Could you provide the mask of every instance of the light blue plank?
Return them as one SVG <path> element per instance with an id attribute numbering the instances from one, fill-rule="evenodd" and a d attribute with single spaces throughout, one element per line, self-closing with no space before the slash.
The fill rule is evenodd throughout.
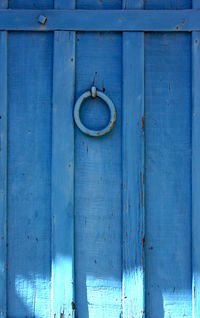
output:
<path id="1" fill-rule="evenodd" d="M 143 138 L 144 124 L 144 37 L 143 33 L 138 32 L 134 33 L 124 33 L 123 38 L 123 152 L 122 156 L 123 160 L 123 318 L 136 317 L 144 317 L 145 308 L 144 299 L 145 286 L 144 281 L 144 247 L 145 239 L 144 216 L 144 142 Z"/>
<path id="2" fill-rule="evenodd" d="M 78 33 L 77 37 L 76 70 L 76 94 L 77 98 L 94 84 L 97 88 L 111 98 L 117 110 L 117 120 L 114 128 L 110 133 L 100 138 L 90 137 L 83 134 L 76 126 L 75 133 L 75 239 L 75 265 L 76 287 L 76 314 L 78 318 L 102 318 L 106 317 L 115 318 L 121 317 L 122 280 L 122 262 L 121 219 L 122 215 L 121 196 L 121 84 L 121 35 L 114 33 L 94 33 Z M 81 115 L 85 125 L 91 129 L 100 129 L 108 122 L 109 118 L 107 107 L 98 99 L 87 99 L 84 104 Z"/>
<path id="3" fill-rule="evenodd" d="M 144 251 L 145 236 L 144 215 L 144 34 L 141 32 L 124 32 L 123 35 L 123 129 L 122 134 L 123 186 L 123 318 L 136 317 L 144 318 L 145 311 Z M 125 9 L 143 9 L 143 1 L 125 0 L 123 5 Z"/>
<path id="4" fill-rule="evenodd" d="M 51 200 L 50 196 L 51 168 L 51 107 L 52 101 L 51 97 L 52 85 L 52 46 L 53 42 L 52 34 L 15 32 L 9 34 L 8 41 L 8 140 L 8 317 L 22 318 L 29 317 L 36 317 L 45 318 L 50 317 L 51 299 L 50 247 Z"/>
<path id="5" fill-rule="evenodd" d="M 0 10 L 0 30 L 5 30 L 44 31 L 53 31 L 57 30 L 80 31 L 167 31 L 171 32 L 184 31 L 200 31 L 200 10 L 43 10 L 43 12 L 40 10 Z M 44 25 L 39 23 L 38 19 L 40 15 L 47 17 L 47 21 Z"/>
<path id="6" fill-rule="evenodd" d="M 200 9 L 200 1 L 198 0 L 192 0 L 192 8 L 195 9 Z"/>
<path id="7" fill-rule="evenodd" d="M 52 269 L 52 299 L 53 303 L 52 314 L 54 318 L 62 316 L 63 318 L 74 317 L 74 224 L 74 126 L 73 115 L 75 79 L 74 73 L 75 69 L 75 36 L 74 32 L 65 32 L 61 31 L 54 34 L 54 62 L 53 85 L 53 115 L 52 173 Z"/>
<path id="8" fill-rule="evenodd" d="M 200 171 L 199 166 L 200 158 L 199 135 L 200 137 L 200 91 L 199 87 L 200 75 L 200 32 L 193 32 L 192 37 L 192 59 L 193 63 L 192 70 L 193 93 L 192 130 L 192 208 L 193 206 L 192 213 L 192 269 L 193 275 L 192 279 L 193 287 L 193 318 L 196 318 L 200 316 L 200 244 L 199 246 L 200 238 L 200 202 L 199 198 L 200 184 L 200 177 L 199 173 Z"/>
<path id="9" fill-rule="evenodd" d="M 0 237 L 1 241 L 0 248 L 0 302 L 0 317 L 5 318 L 7 313 L 7 306 L 6 302 L 7 295 L 6 288 L 7 256 L 7 32 L 0 32 L 0 102 L 1 100 L 0 107 L 0 212 Z"/>
<path id="10" fill-rule="evenodd" d="M 146 36 L 145 49 L 145 125 L 146 147 L 146 242 L 145 250 L 146 254 L 146 318 L 152 318 L 169 317 L 173 318 L 192 317 L 191 254 L 191 140 L 191 44 L 190 34 L 172 34 L 148 33 Z"/>

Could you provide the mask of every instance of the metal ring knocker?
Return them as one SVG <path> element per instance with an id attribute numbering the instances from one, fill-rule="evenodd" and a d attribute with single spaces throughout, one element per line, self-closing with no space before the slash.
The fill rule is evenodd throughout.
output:
<path id="1" fill-rule="evenodd" d="M 81 131 L 86 134 L 90 136 L 100 137 L 106 134 L 110 131 L 111 131 L 115 124 L 116 120 L 116 110 L 114 105 L 110 98 L 103 93 L 99 91 L 93 86 L 90 91 L 87 91 L 80 96 L 77 101 L 74 108 L 74 117 L 76 124 Z M 108 125 L 104 128 L 100 130 L 92 130 L 85 127 L 81 121 L 80 116 L 80 109 L 82 105 L 82 103 L 87 97 L 91 97 L 93 98 L 98 97 L 102 99 L 107 105 L 110 111 L 110 119 Z"/>

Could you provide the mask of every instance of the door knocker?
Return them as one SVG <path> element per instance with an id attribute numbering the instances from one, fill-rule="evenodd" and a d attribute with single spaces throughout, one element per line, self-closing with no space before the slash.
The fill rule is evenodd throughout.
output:
<path id="1" fill-rule="evenodd" d="M 99 91 L 93 86 L 89 92 L 89 90 L 84 93 L 80 96 L 76 102 L 74 109 L 74 117 L 76 124 L 81 131 L 86 134 L 90 136 L 99 137 L 104 135 L 111 131 L 115 124 L 116 120 L 116 110 L 114 105 L 110 98 L 103 93 Z M 82 103 L 87 97 L 91 97 L 93 98 L 98 97 L 102 99 L 105 102 L 109 109 L 110 113 L 110 117 L 108 125 L 104 128 L 100 130 L 92 130 L 83 125 L 80 118 L 80 111 L 82 104 Z"/>

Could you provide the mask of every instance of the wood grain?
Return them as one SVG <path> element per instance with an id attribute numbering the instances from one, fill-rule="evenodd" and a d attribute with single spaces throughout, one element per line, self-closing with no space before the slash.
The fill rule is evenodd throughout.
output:
<path id="1" fill-rule="evenodd" d="M 73 114 L 75 82 L 75 36 L 74 32 L 61 32 L 54 32 L 54 62 L 53 85 L 53 104 L 52 149 L 52 184 L 51 188 L 52 206 L 52 317 L 59 317 L 62 313 L 62 317 L 75 317 L 74 306 L 75 301 L 74 297 L 74 127 Z"/>
<path id="2" fill-rule="evenodd" d="M 7 107 L 7 32 L 0 32 L 0 101 L 1 99 L 0 108 L 0 212 L 0 236 L 1 240 L 0 249 L 0 287 L 0 317 L 5 318 L 7 314 L 7 112 L 8 114 Z M 7 8 L 8 2 L 2 0 L 0 3 L 0 9 Z"/>

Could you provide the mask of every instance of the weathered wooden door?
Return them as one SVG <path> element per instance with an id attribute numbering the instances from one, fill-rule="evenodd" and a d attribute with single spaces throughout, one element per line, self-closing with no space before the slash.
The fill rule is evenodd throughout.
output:
<path id="1" fill-rule="evenodd" d="M 19 318 L 123 318 L 200 318 L 200 85 L 200 19 L 200 0 L 135 0 L 65 0 L 0 0 L 0 231 L 0 318 Z M 108 125 L 107 133 L 102 136 L 102 129 Z"/>

